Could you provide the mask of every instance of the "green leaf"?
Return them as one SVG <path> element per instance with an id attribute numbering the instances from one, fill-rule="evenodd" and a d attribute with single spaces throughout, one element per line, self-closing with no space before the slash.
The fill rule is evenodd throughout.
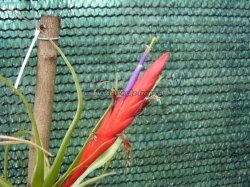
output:
<path id="1" fill-rule="evenodd" d="M 7 145 L 5 148 L 4 159 L 4 177 L 7 181 L 8 177 L 7 173 L 8 165 L 8 154 L 10 146 L 11 145 Z M 14 134 L 13 137 L 17 137 L 24 134 L 30 134 L 34 135 L 33 134 L 31 131 L 23 130 L 24 131 L 20 131 Z"/>
<path id="2" fill-rule="evenodd" d="M 109 172 L 111 173 L 104 174 L 97 177 L 95 177 L 84 182 L 79 185 L 75 186 L 78 187 L 84 187 L 92 183 L 102 179 L 103 178 L 109 176 L 117 174 L 114 172 Z"/>
<path id="3" fill-rule="evenodd" d="M 0 186 L 3 187 L 14 187 L 10 182 L 5 179 L 1 177 L 0 178 Z"/>
<path id="4" fill-rule="evenodd" d="M 84 182 L 77 186 L 78 187 L 84 187 L 92 183 L 102 179 L 103 178 L 109 176 L 117 174 L 114 172 L 109 172 L 111 173 L 104 174 L 97 177 L 95 177 Z"/>
<path id="5" fill-rule="evenodd" d="M 114 144 L 102 154 L 90 165 L 87 169 L 75 182 L 72 186 L 73 187 L 77 187 L 89 173 L 105 164 L 107 161 L 111 159 L 118 149 L 122 141 L 122 140 L 118 138 Z"/>
<path id="6" fill-rule="evenodd" d="M 113 157 L 110 159 L 109 160 L 106 164 L 104 169 L 103 170 L 101 175 L 105 174 L 111 162 Z M 94 187 L 98 187 L 97 186 L 99 183 L 101 179 L 100 178 L 97 182 L 96 180 L 96 183 Z"/>
<path id="7" fill-rule="evenodd" d="M 26 107 L 29 117 L 31 121 L 32 126 L 36 144 L 41 147 L 42 147 L 41 141 L 39 137 L 39 133 L 38 132 L 36 123 L 30 106 L 25 97 L 21 92 L 17 89 L 6 79 L 2 76 L 0 74 L 0 80 L 1 80 L 15 92 L 22 100 Z M 36 149 L 36 163 L 32 179 L 32 186 L 40 187 L 43 183 L 44 179 L 44 156 L 43 152 L 39 149 Z"/>
<path id="8" fill-rule="evenodd" d="M 45 179 L 45 181 L 43 187 L 53 186 L 53 185 L 55 182 L 61 167 L 63 158 L 66 151 L 66 149 L 72 134 L 81 116 L 83 108 L 83 97 L 81 88 L 76 74 L 74 70 L 64 54 L 58 46 L 51 40 L 50 39 L 51 44 L 55 47 L 62 57 L 67 65 L 73 77 L 75 84 L 77 92 L 78 100 L 78 104 L 76 113 L 74 118 L 66 134 L 58 151 L 58 153 L 50 170 L 48 174 Z"/>

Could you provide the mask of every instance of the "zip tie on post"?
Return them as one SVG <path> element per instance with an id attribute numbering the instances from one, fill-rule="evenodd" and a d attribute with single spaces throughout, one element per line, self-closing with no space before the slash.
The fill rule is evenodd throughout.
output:
<path id="1" fill-rule="evenodd" d="M 22 75 L 27 62 L 31 52 L 37 39 L 40 32 L 40 30 L 36 29 L 34 35 L 34 37 L 30 46 L 24 60 L 22 64 L 22 66 L 19 72 L 17 79 L 15 83 L 15 88 L 17 89 Z"/>
<path id="2" fill-rule="evenodd" d="M 52 38 L 42 38 L 38 37 L 39 40 L 50 40 L 48 39 L 52 40 L 56 40 L 60 39 L 60 37 Z"/>

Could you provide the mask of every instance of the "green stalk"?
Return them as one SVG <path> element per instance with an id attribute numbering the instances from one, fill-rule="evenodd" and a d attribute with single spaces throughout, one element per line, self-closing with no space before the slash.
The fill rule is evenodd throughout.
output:
<path id="1" fill-rule="evenodd" d="M 41 147 L 42 147 L 42 145 L 39 136 L 36 123 L 30 106 L 27 101 L 24 95 L 18 90 L 6 79 L 2 76 L 0 74 L 0 80 L 1 80 L 8 86 L 21 98 L 27 109 L 28 114 L 31 121 L 32 126 L 34 134 L 36 144 Z M 36 163 L 32 180 L 32 186 L 40 187 L 41 186 L 42 186 L 44 179 L 44 156 L 43 152 L 39 149 L 36 149 Z M 33 183 L 35 180 L 35 184 L 33 186 Z"/>

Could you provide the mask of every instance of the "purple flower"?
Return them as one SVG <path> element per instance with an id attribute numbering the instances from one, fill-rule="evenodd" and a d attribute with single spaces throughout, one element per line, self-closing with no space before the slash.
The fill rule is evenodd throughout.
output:
<path id="1" fill-rule="evenodd" d="M 126 98 L 130 91 L 133 86 L 138 78 L 139 75 L 142 69 L 145 62 L 146 61 L 150 51 L 152 48 L 153 43 L 157 42 L 156 41 L 156 39 L 157 38 L 153 37 L 150 45 L 146 45 L 147 48 L 146 49 L 141 58 L 139 63 L 133 73 L 123 93 L 122 98 L 124 100 Z"/>

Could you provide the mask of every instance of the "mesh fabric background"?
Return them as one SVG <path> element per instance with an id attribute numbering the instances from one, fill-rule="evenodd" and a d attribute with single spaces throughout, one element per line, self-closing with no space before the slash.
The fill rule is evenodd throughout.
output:
<path id="1" fill-rule="evenodd" d="M 117 172 L 117 176 L 105 178 L 101 181 L 100 186 L 237 186 L 250 186 L 250 117 L 250 74 L 249 70 L 250 64 L 249 41 L 250 27 L 250 2 L 238 0 L 227 1 L 223 0 L 184 0 L 166 1 L 154 0 L 150 1 L 144 0 L 139 1 L 89 0 L 78 2 L 64 0 L 42 1 L 37 0 L 34 4 L 35 8 L 35 18 L 38 25 L 41 14 L 49 14 L 62 17 L 59 45 L 72 64 L 78 76 L 85 97 L 84 110 L 80 122 L 69 145 L 61 172 L 65 171 L 80 149 L 93 127 L 110 103 L 110 98 L 107 93 L 113 85 L 105 84 L 98 88 L 99 94 L 95 97 L 85 92 L 92 92 L 101 81 L 114 81 L 116 71 L 119 76 L 119 89 L 123 89 L 146 46 L 154 35 L 158 39 L 149 57 L 145 67 L 167 50 L 171 52 L 171 56 L 163 74 L 163 78 L 156 91 L 162 98 L 162 105 L 155 102 L 140 115 L 126 131 L 133 148 L 131 166 L 125 167 L 123 163 L 127 157 L 120 148 L 109 169 Z M 0 43 L 1 47 L 0 56 L 0 74 L 4 76 L 14 84 L 22 62 L 33 37 L 34 29 L 29 24 L 17 17 L 13 13 L 1 10 L 0 15 Z M 77 105 L 77 97 L 71 74 L 60 56 L 57 62 L 56 84 L 54 100 L 52 129 L 50 147 L 50 152 L 55 155 L 62 139 L 75 113 Z M 23 104 L 15 94 L 1 82 L 0 103 L 0 134 L 11 135 L 19 130 L 30 129 L 30 122 Z M 9 173 L 10 181 L 17 186 L 26 186 L 28 155 L 28 145 L 13 145 L 10 152 Z M 36 77 L 37 45 L 32 53 L 20 84 L 20 89 L 33 107 Z M 29 19 L 33 20 L 32 8 L 29 1 L 6 0 L 0 4 L 18 11 Z M 0 175 L 2 175 L 4 146 L 0 146 Z M 97 176 L 98 172 L 94 172 L 89 177 Z"/>

